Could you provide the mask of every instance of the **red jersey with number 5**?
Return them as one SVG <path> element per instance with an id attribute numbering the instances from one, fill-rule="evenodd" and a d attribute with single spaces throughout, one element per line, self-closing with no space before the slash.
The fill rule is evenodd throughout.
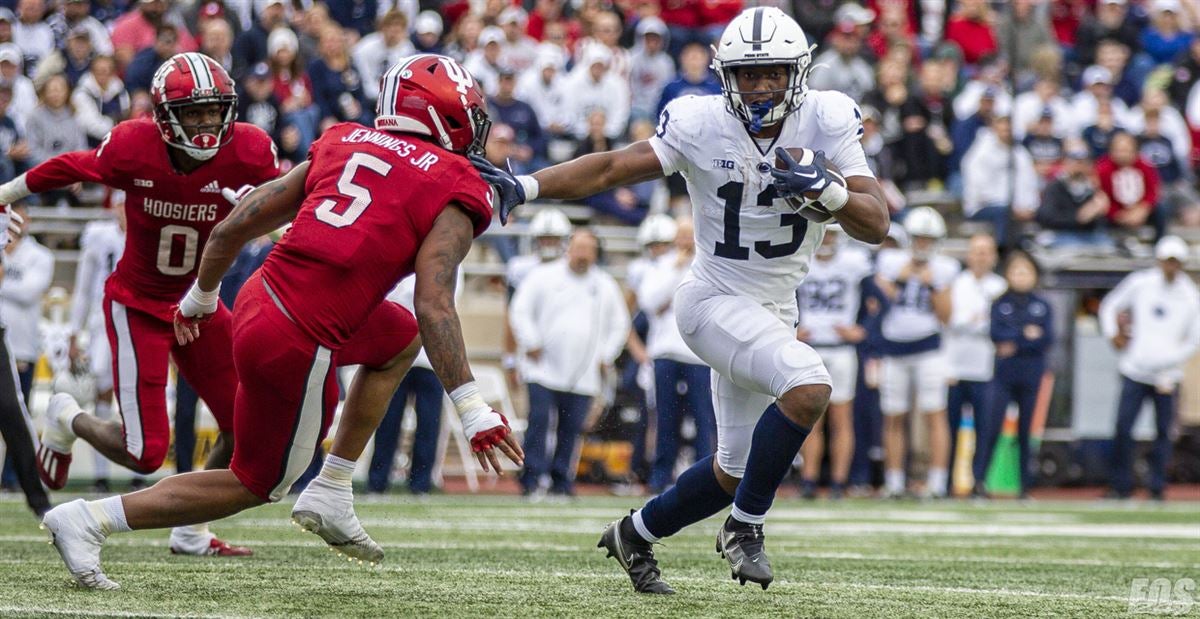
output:
<path id="1" fill-rule="evenodd" d="M 289 315 L 309 336 L 324 346 L 336 350 L 361 326 L 399 280 L 412 273 L 417 252 L 439 214 L 452 202 L 463 208 L 474 221 L 476 237 L 488 228 L 492 215 L 492 189 L 464 157 L 414 136 L 380 131 L 350 122 L 331 127 L 310 147 L 310 164 L 305 183 L 306 197 L 293 224 L 263 263 L 262 275 Z"/>
<path id="2" fill-rule="evenodd" d="M 107 296 L 129 307 L 144 311 L 166 321 L 171 321 L 170 307 L 179 301 L 194 280 L 200 257 L 211 231 L 233 208 L 221 195 L 220 188 L 262 184 L 279 176 L 279 167 L 274 144 L 266 133 L 250 123 L 236 123 L 230 141 L 210 160 L 187 175 L 177 171 L 169 159 L 168 150 L 153 119 L 139 119 L 119 123 L 95 150 L 66 153 L 48 160 L 29 171 L 25 178 L 30 191 L 36 193 L 80 182 L 100 183 L 126 192 L 127 233 L 124 254 L 104 287 Z"/>

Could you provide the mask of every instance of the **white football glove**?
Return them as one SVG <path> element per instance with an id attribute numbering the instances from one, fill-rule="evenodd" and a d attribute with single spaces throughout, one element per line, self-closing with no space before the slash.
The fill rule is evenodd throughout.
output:
<path id="1" fill-rule="evenodd" d="M 243 185 L 242 187 L 236 190 L 236 191 L 230 188 L 221 188 L 221 195 L 234 206 L 236 207 L 244 197 L 257 187 L 250 185 Z"/>

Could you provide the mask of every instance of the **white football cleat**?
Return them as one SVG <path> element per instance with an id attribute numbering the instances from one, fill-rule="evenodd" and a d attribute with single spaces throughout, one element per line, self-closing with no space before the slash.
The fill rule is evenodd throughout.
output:
<path id="1" fill-rule="evenodd" d="M 120 585 L 106 577 L 100 566 L 100 552 L 106 537 L 86 501 L 82 499 L 77 499 L 50 510 L 44 517 L 41 528 L 50 532 L 51 540 L 71 575 L 80 586 L 92 589 L 109 590 L 118 589 Z"/>
<path id="2" fill-rule="evenodd" d="M 324 540 L 332 550 L 360 563 L 369 563 L 373 565 L 382 561 L 384 554 L 383 550 L 364 530 L 354 511 L 352 489 L 348 486 L 343 487 L 328 483 L 318 477 L 308 484 L 295 503 L 292 513 L 292 521 L 305 531 L 316 534 Z"/>
<path id="3" fill-rule="evenodd" d="M 46 414 L 46 420 L 41 437 L 38 453 L 39 474 L 43 481 L 50 489 L 57 490 L 62 489 L 66 483 L 72 458 L 71 453 L 76 437 L 71 424 L 76 415 L 82 412 L 74 397 L 65 393 L 57 393 L 51 397 Z"/>

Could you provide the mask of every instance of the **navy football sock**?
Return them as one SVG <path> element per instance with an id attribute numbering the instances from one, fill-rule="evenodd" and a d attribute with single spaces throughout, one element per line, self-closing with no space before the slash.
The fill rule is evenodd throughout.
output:
<path id="1" fill-rule="evenodd" d="M 632 522 L 641 537 L 652 542 L 676 533 L 685 527 L 713 515 L 732 503 L 733 497 L 721 487 L 713 470 L 713 456 L 711 455 L 694 464 L 681 474 L 675 484 L 662 494 L 652 499 L 640 510 L 633 515 Z"/>
<path id="2" fill-rule="evenodd" d="M 785 416 L 776 404 L 771 404 L 763 414 L 754 429 L 746 470 L 735 495 L 733 517 L 742 522 L 762 525 L 778 488 L 787 474 L 796 454 L 812 429 L 797 425 Z"/>

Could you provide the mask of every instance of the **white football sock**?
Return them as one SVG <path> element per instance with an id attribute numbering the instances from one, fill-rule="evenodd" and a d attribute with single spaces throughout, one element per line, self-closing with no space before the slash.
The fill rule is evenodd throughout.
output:
<path id="1" fill-rule="evenodd" d="M 132 530 L 127 522 L 121 496 L 115 496 L 95 501 L 90 501 L 86 503 L 89 511 L 99 524 L 101 532 L 106 536 L 116 532 L 128 532 Z"/>
<path id="2" fill-rule="evenodd" d="M 325 459 L 319 477 L 340 486 L 350 486 L 352 482 L 352 478 L 355 467 L 355 461 L 349 460 L 330 454 L 325 457 Z"/>
<path id="3" fill-rule="evenodd" d="M 929 492 L 935 495 L 943 495 L 947 493 L 948 475 L 948 470 L 944 468 L 929 468 L 927 475 L 927 488 Z"/>
<path id="4" fill-rule="evenodd" d="M 889 492 L 896 493 L 900 493 L 904 492 L 906 484 L 905 473 L 903 469 L 888 469 L 885 473 L 885 487 Z"/>

